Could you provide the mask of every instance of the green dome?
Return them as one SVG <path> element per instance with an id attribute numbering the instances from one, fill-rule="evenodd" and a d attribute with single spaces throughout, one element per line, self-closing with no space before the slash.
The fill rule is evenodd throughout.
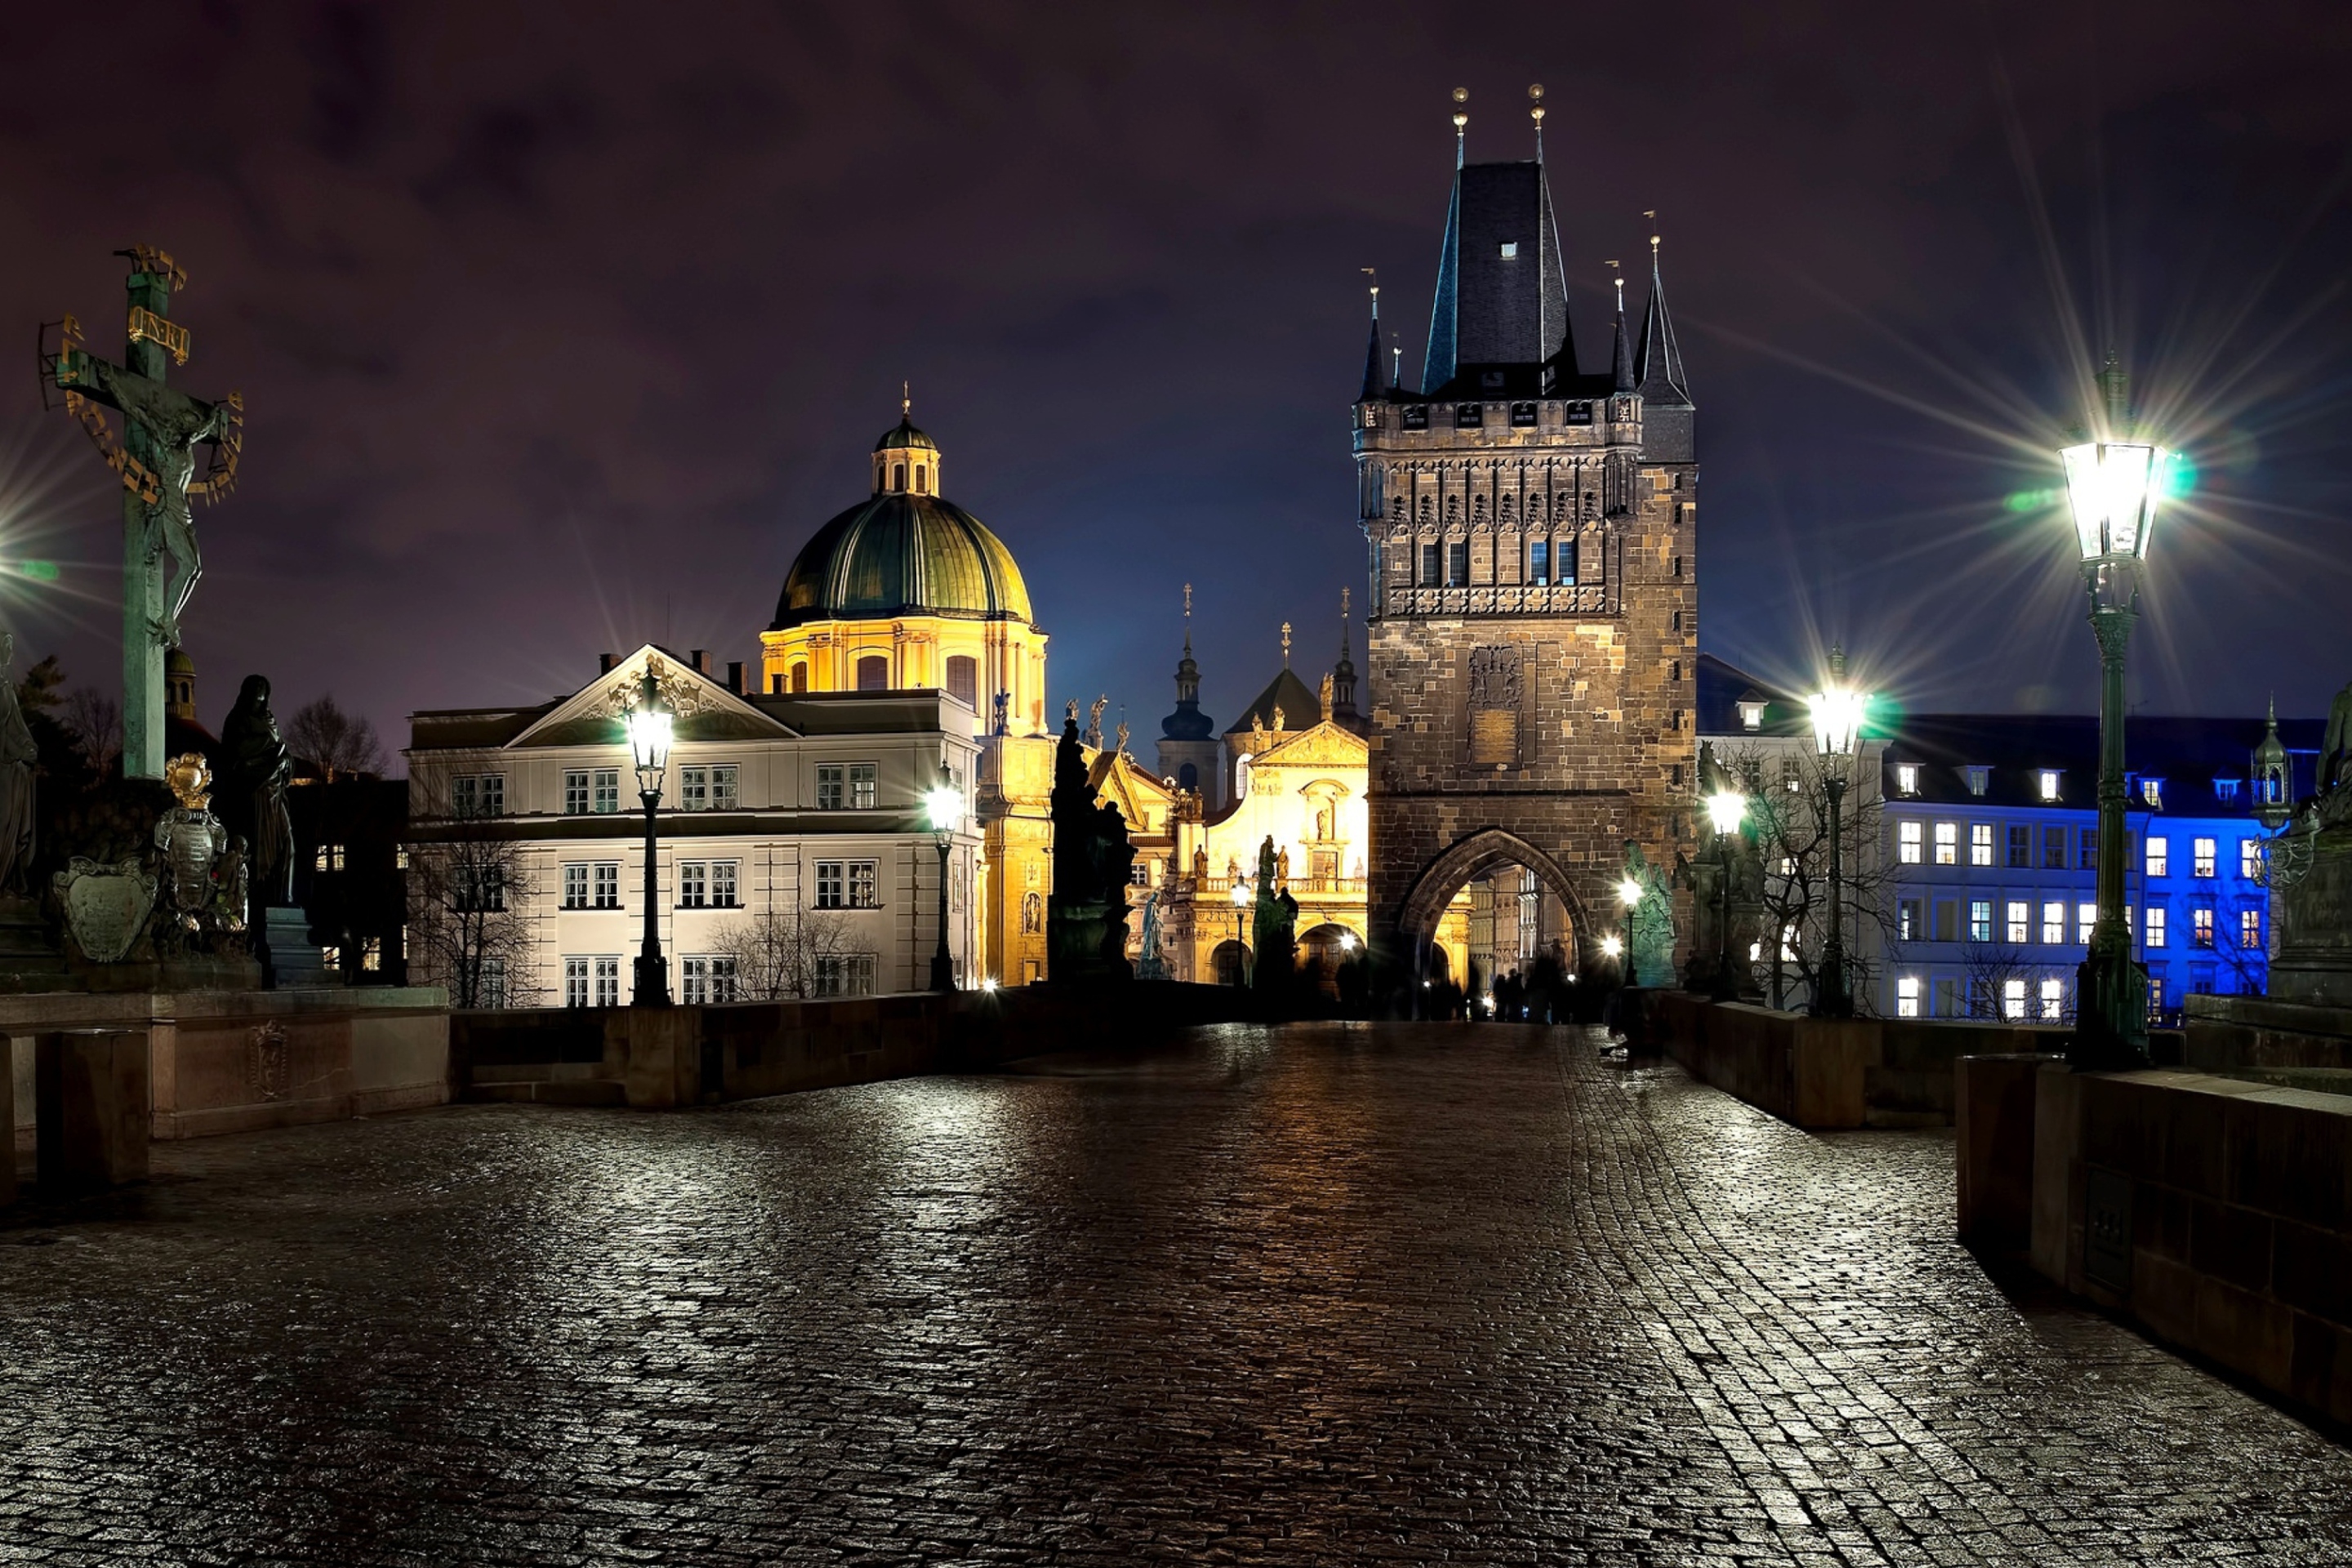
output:
<path id="1" fill-rule="evenodd" d="M 905 449 L 938 450 L 936 443 L 919 428 L 912 426 L 910 416 L 903 417 L 899 425 L 881 437 L 875 447 L 877 451 Z"/>
<path id="2" fill-rule="evenodd" d="M 965 510 L 934 496 L 884 491 L 824 524 L 802 550 L 788 573 L 772 631 L 815 621 L 918 615 L 1033 621 L 1031 605 L 1020 571 L 1008 549 L 984 524 Z M 928 447 L 928 439 L 902 426 Z"/>

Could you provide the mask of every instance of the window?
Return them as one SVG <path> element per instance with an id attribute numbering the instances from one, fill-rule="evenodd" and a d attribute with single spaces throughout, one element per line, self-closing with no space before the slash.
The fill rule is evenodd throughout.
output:
<path id="1" fill-rule="evenodd" d="M 738 1000 L 736 958 L 726 955 L 688 955 L 681 960 L 683 1002 L 689 1005 L 721 1004 Z"/>
<path id="2" fill-rule="evenodd" d="M 820 764 L 817 768 L 819 809 L 873 809 L 877 799 L 877 763 Z"/>
<path id="3" fill-rule="evenodd" d="M 1964 1016 L 1960 1002 L 1960 984 L 1957 979 L 1945 978 L 1935 981 L 1934 1016 L 1944 1017 L 1956 1017 Z"/>
<path id="4" fill-rule="evenodd" d="M 1518 243 L 1515 241 L 1500 242 L 1500 258 L 1506 259 L 1516 258 L 1518 249 Z"/>
<path id="5" fill-rule="evenodd" d="M 618 890 L 620 867 L 618 862 L 600 862 L 593 866 L 593 909 L 609 910 L 617 910 L 622 907 Z"/>
<path id="6" fill-rule="evenodd" d="M 1448 542 L 1446 549 L 1446 586 L 1467 586 L 1469 576 L 1469 548 L 1466 539 Z"/>
<path id="7" fill-rule="evenodd" d="M 489 956 L 482 960 L 479 976 L 478 999 L 482 1006 L 493 1009 L 503 1009 L 509 1005 L 509 998 L 505 959 L 500 956 Z"/>
<path id="8" fill-rule="evenodd" d="M 738 802 L 738 764 L 719 764 L 681 767 L 680 802 L 682 809 L 691 811 L 734 809 Z"/>
<path id="9" fill-rule="evenodd" d="M 2192 946 L 2200 949 L 2210 949 L 2214 944 L 2214 910 L 2207 906 L 2192 910 Z"/>
<path id="10" fill-rule="evenodd" d="M 874 655 L 859 658 L 856 664 L 856 689 L 860 691 L 877 691 L 890 689 L 889 660 L 886 656 Z"/>
<path id="11" fill-rule="evenodd" d="M 584 1007 L 590 1005 L 590 960 L 585 957 L 567 957 L 563 960 L 564 973 L 564 1005 L 568 1007 Z"/>
<path id="12" fill-rule="evenodd" d="M 360 966 L 362 972 L 373 973 L 380 971 L 382 966 L 382 938 L 370 936 L 362 940 Z"/>
<path id="13" fill-rule="evenodd" d="M 870 909 L 878 907 L 878 862 L 871 860 L 822 861 L 816 862 L 817 909 Z"/>
<path id="14" fill-rule="evenodd" d="M 1895 767 L 1896 786 L 1898 794 L 1906 796 L 1916 795 L 1918 792 L 1919 767 L 1913 763 L 1898 763 Z"/>
<path id="15" fill-rule="evenodd" d="M 1898 842 L 1898 863 L 1917 864 L 1922 862 L 1923 825 L 1916 821 L 1906 821 L 1897 824 Z"/>
<path id="16" fill-rule="evenodd" d="M 977 662 L 971 656 L 955 655 L 946 660 L 946 680 L 949 694 L 967 706 L 977 708 Z"/>
<path id="17" fill-rule="evenodd" d="M 2027 900 L 2014 900 L 2007 901 L 2005 909 L 2005 940 L 2011 944 L 2024 944 L 2030 940 L 2031 905 Z"/>
<path id="18" fill-rule="evenodd" d="M 315 869 L 321 872 L 341 870 L 344 868 L 345 847 L 339 844 L 321 844 L 315 853 Z"/>
<path id="19" fill-rule="evenodd" d="M 320 962 L 323 968 L 331 973 L 340 971 L 341 967 L 341 949 L 336 945 L 322 945 L 320 949 Z"/>
<path id="20" fill-rule="evenodd" d="M 2145 805 L 2154 810 L 2162 810 L 2162 780 L 2154 778 L 2142 778 L 2140 782 L 2140 795 Z"/>
<path id="21" fill-rule="evenodd" d="M 1421 548 L 1421 569 L 1419 582 L 1422 586 L 1438 586 L 1442 584 L 1441 545 L 1435 542 L 1424 542 Z"/>
<path id="22" fill-rule="evenodd" d="M 563 814 L 568 815 L 585 815 L 590 810 L 590 793 L 589 773 L 587 770 L 569 770 L 563 773 Z"/>
<path id="23" fill-rule="evenodd" d="M 804 662 L 795 662 L 791 666 L 789 690 L 793 695 L 806 694 L 809 688 L 808 665 Z"/>
<path id="24" fill-rule="evenodd" d="M 1743 731 L 1753 732 L 1760 731 L 1763 724 L 1767 704 L 1760 700 L 1741 700 L 1737 705 Z M 1792 778 L 1790 784 L 1792 790 L 1798 787 Z"/>
<path id="25" fill-rule="evenodd" d="M 459 912 L 492 912 L 504 910 L 507 907 L 505 899 L 506 882 L 502 868 L 496 865 L 475 865 L 460 864 L 454 868 L 453 902 Z"/>
<path id="26" fill-rule="evenodd" d="M 1950 822 L 1938 822 L 1934 825 L 1934 863 L 1941 867 L 1958 864 L 1958 824 Z"/>
<path id="27" fill-rule="evenodd" d="M 589 907 L 589 885 L 590 868 L 587 863 L 565 863 L 561 868 L 562 893 L 561 907 L 565 910 L 583 910 Z"/>
<path id="28" fill-rule="evenodd" d="M 2063 773 L 2061 770 L 2046 769 L 2038 771 L 2038 796 L 2042 802 L 2054 803 L 2062 799 L 2062 788 Z"/>
<path id="29" fill-rule="evenodd" d="M 1899 941 L 1908 942 L 1924 939 L 1924 909 L 1922 901 L 1917 900 L 1902 900 L 1897 902 L 1897 936 Z"/>
<path id="30" fill-rule="evenodd" d="M 874 988 L 875 958 L 869 953 L 819 955 L 815 961 L 814 992 L 817 996 L 843 996 L 870 994 Z"/>
<path id="31" fill-rule="evenodd" d="M 594 1006 L 613 1007 L 620 1005 L 620 959 L 616 956 L 600 956 L 593 959 L 594 994 Z"/>
<path id="32" fill-rule="evenodd" d="M 1150 862 L 1138 858 L 1130 861 L 1129 871 L 1129 886 L 1139 887 L 1150 887 L 1151 868 Z"/>
<path id="33" fill-rule="evenodd" d="M 2026 1013 L 2026 982 L 2021 979 L 2009 979 L 2003 982 L 2002 1015 L 2005 1019 L 2015 1021 L 2023 1019 Z"/>
<path id="34" fill-rule="evenodd" d="M 2007 831 L 2007 866 L 2015 868 L 2029 868 L 2031 861 L 2031 829 L 2022 825 L 2011 825 Z"/>
<path id="35" fill-rule="evenodd" d="M 1535 540 L 1528 543 L 1528 581 L 1532 584 L 1543 585 L 1549 582 L 1549 544 L 1547 540 Z"/>
<path id="36" fill-rule="evenodd" d="M 2097 910 L 2095 902 L 2079 902 L 2076 906 L 2076 942 L 2084 945 L 2089 942 L 2096 920 Z"/>
<path id="37" fill-rule="evenodd" d="M 2212 879 L 2217 874 L 2217 844 L 2215 838 L 2200 837 L 2192 840 L 2193 876 L 2200 879 Z"/>
<path id="38" fill-rule="evenodd" d="M 1974 824 L 1970 826 L 1969 861 L 1970 866 L 1990 867 L 1994 864 L 1994 849 L 1993 828 L 1990 824 Z"/>
<path id="39" fill-rule="evenodd" d="M 2237 803 L 2241 781 L 2235 778 L 2217 778 L 2212 781 L 2213 792 L 2217 801 L 2221 804 L 2234 806 Z"/>
<path id="40" fill-rule="evenodd" d="M 407 845 L 403 844 L 396 847 L 394 852 L 394 868 L 404 872 L 410 868 L 410 852 Z"/>
<path id="41" fill-rule="evenodd" d="M 2264 876 L 2263 844 L 2260 839 L 2249 837 L 2240 839 L 2240 875 L 2243 879 L 2260 881 Z"/>
<path id="42" fill-rule="evenodd" d="M 1905 1018 L 1916 1018 L 1921 1016 L 1921 980 L 1916 976 L 1903 976 L 1897 978 L 1897 1016 Z"/>
<path id="43" fill-rule="evenodd" d="M 2167 909 L 2160 905 L 2148 905 L 2144 911 L 2146 929 L 2146 946 L 2150 949 L 2164 949 L 2167 945 Z"/>
<path id="44" fill-rule="evenodd" d="M 614 769 L 601 769 L 593 771 L 592 812 L 598 814 L 613 814 L 620 810 L 619 773 Z"/>
<path id="45" fill-rule="evenodd" d="M 1483 423 L 1483 405 L 1473 403 L 1465 403 L 1456 406 L 1456 428 L 1478 428 Z"/>
<path id="46" fill-rule="evenodd" d="M 1990 900 L 1969 901 L 1969 940 L 1973 942 L 1990 942 L 1993 932 L 1993 904 Z"/>
<path id="47" fill-rule="evenodd" d="M 2260 910 L 2249 908 L 2239 910 L 2239 942 L 2241 947 L 2251 952 L 2258 952 L 2263 949 L 2262 917 Z"/>
<path id="48" fill-rule="evenodd" d="M 906 465 L 902 462 L 891 464 L 891 485 L 892 489 L 904 489 L 906 482 Z"/>
<path id="49" fill-rule="evenodd" d="M 2163 1012 L 2164 983 L 2161 975 L 2149 976 L 2147 995 L 2150 1019 L 2154 1021 Z"/>
<path id="50" fill-rule="evenodd" d="M 2040 986 L 2041 1017 L 2046 1021 L 2059 1021 L 2064 1016 L 2064 984 L 2062 978 L 2052 977 L 2042 980 Z"/>
<path id="51" fill-rule="evenodd" d="M 2168 875 L 2168 838 L 2151 836 L 2146 840 L 2145 876 L 2151 878 L 2162 878 Z"/>
<path id="52" fill-rule="evenodd" d="M 2066 907 L 2063 901 L 2044 901 L 2042 907 L 2042 942 L 2045 944 L 2062 944 L 2065 942 Z"/>
<path id="53" fill-rule="evenodd" d="M 681 860 L 679 864 L 679 908 L 695 909 L 710 908 L 730 909 L 738 907 L 739 861 Z"/>
<path id="54" fill-rule="evenodd" d="M 2080 830 L 2077 868 L 2087 870 L 2095 870 L 2097 866 L 2097 832 L 2095 826 Z"/>
<path id="55" fill-rule="evenodd" d="M 1982 765 L 1970 765 L 1964 768 L 1963 773 L 1969 792 L 1972 796 L 1982 797 L 1988 794 L 1990 767 Z"/>
<path id="56" fill-rule="evenodd" d="M 2063 826 L 2045 826 L 2042 831 L 2042 868 L 2048 869 L 2066 869 L 2068 865 L 2068 830 Z"/>
<path id="57" fill-rule="evenodd" d="M 456 776 L 452 782 L 452 810 L 454 816 L 466 818 L 503 816 L 505 778 L 501 773 Z"/>

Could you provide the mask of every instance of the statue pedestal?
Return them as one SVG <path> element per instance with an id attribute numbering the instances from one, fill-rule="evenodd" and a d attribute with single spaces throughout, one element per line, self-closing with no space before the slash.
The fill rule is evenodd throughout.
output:
<path id="1" fill-rule="evenodd" d="M 1048 900 L 1048 980 L 1132 979 L 1132 969 L 1124 955 L 1127 910 L 1123 903 L 1065 903 L 1055 897 Z"/>
<path id="2" fill-rule="evenodd" d="M 46 923 L 36 902 L 20 895 L 0 897 L 0 992 L 51 991 L 68 986 L 65 956 L 50 945 Z"/>
<path id="3" fill-rule="evenodd" d="M 2352 824 L 2322 828 L 2310 841 L 2310 863 L 2292 884 L 2273 891 L 2273 907 L 2277 952 L 2269 967 L 2267 994 L 2273 999 L 2327 1007 L 2352 1007 Z"/>
<path id="4" fill-rule="evenodd" d="M 325 966 L 321 951 L 310 938 L 307 912 L 299 907 L 268 907 L 260 935 L 269 987 L 278 990 L 317 987 L 340 983 L 340 974 L 331 975 Z"/>

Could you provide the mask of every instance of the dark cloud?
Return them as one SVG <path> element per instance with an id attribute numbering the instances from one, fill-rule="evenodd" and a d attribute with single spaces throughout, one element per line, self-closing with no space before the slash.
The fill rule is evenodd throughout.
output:
<path id="1" fill-rule="evenodd" d="M 1546 82 L 1549 161 L 1587 362 L 1607 352 L 1605 259 L 1638 264 L 1655 207 L 1703 426 L 1703 642 L 1773 673 L 1801 674 L 1817 640 L 1840 637 L 1914 705 L 2089 704 L 2090 661 L 2057 524 L 2018 502 L 2053 484 L 2047 449 L 2081 411 L 2084 353 L 2113 339 L 2201 468 L 2196 500 L 2158 540 L 2135 682 L 2151 710 L 2316 708 L 2347 674 L 2334 612 L 2347 594 L 2345 148 L 2351 15 L 2336 6 L 1654 5 L 1608 16 L 1552 6 L 1113 7 L 833 5 L 530 7 L 413 2 L 396 6 L 281 4 L 29 12 L 0 68 L 0 216 L 23 241 L 0 255 L 0 297 L 22 327 L 75 310 L 101 346 L 121 300 L 116 247 L 161 242 L 190 267 L 191 389 L 247 395 L 247 475 L 231 501 L 202 514 L 209 566 L 189 627 L 215 712 L 247 668 L 269 670 L 291 703 L 331 687 L 396 733 L 409 708 L 545 696 L 593 671 L 593 654 L 650 636 L 750 658 L 794 549 L 863 489 L 864 457 L 909 378 L 957 498 L 999 528 L 1028 570 L 1060 694 L 1111 693 L 1147 735 L 1170 700 L 1180 584 L 1196 582 L 1208 708 L 1228 715 L 1272 673 L 1284 618 L 1318 662 L 1362 559 L 1343 415 L 1362 364 L 1361 266 L 1381 268 L 1385 317 L 1417 367 L 1453 150 L 1445 91 L 1469 85 L 1473 157 L 1524 156 L 1526 81 Z M 78 434 L 39 407 L 29 375 L 0 405 L 7 449 L 78 478 L 0 517 L 0 559 L 40 548 L 89 598 L 10 602 L 20 640 L 106 677 L 116 508 Z M 89 111 L 120 77 L 122 37 L 169 60 L 141 115 Z"/>

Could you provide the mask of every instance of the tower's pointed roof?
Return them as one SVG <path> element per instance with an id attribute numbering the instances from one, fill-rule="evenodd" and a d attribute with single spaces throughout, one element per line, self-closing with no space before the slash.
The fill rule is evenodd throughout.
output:
<path id="1" fill-rule="evenodd" d="M 1657 406 L 1692 406 L 1681 356 L 1664 295 L 1658 257 L 1659 240 L 1652 236 L 1653 269 L 1652 283 L 1636 365 L 1637 388 L 1647 405 Z"/>
<path id="2" fill-rule="evenodd" d="M 1623 280 L 1620 275 L 1616 279 L 1617 306 L 1614 319 L 1612 346 L 1612 378 L 1614 389 L 1619 392 L 1634 392 L 1637 380 L 1623 304 Z"/>
<path id="3" fill-rule="evenodd" d="M 1533 160 L 1474 164 L 1466 163 L 1461 132 L 1467 115 L 1456 111 L 1457 162 L 1442 248 L 1422 389 L 1423 396 L 1444 396 L 1460 381 L 1473 393 L 1494 389 L 1495 374 L 1519 367 L 1525 391 L 1549 391 L 1557 378 L 1577 374 L 1560 249 L 1541 149 Z"/>
<path id="4" fill-rule="evenodd" d="M 1381 365 L 1382 353 L 1379 310 L 1379 288 L 1375 283 L 1371 288 L 1371 315 L 1364 377 L 1359 401 L 1370 401 L 1381 396 L 1385 389 Z"/>

